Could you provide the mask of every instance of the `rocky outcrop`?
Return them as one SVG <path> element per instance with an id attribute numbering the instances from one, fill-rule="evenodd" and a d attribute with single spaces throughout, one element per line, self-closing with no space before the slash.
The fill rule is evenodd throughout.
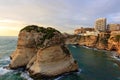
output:
<path id="1" fill-rule="evenodd" d="M 80 36 L 82 35 L 78 36 L 79 41 L 78 44 L 82 46 L 85 46 L 99 49 L 106 49 L 107 47 L 108 41 L 108 37 L 109 39 L 110 35 L 106 33 L 101 33 L 97 36 L 90 35 L 88 36 Z"/>
<path id="2" fill-rule="evenodd" d="M 96 43 L 97 39 L 97 37 L 95 36 L 79 36 L 79 45 L 91 47 L 94 47 Z"/>
<path id="3" fill-rule="evenodd" d="M 97 37 L 96 45 L 95 46 L 97 49 L 106 50 L 108 46 L 108 40 L 110 36 L 110 34 L 108 33 L 100 33 Z"/>
<path id="4" fill-rule="evenodd" d="M 38 56 L 33 57 L 32 61 L 30 61 L 30 62 L 27 66 L 28 69 L 31 75 L 32 76 L 36 76 L 37 74 L 37 77 L 44 76 L 49 76 L 47 77 L 56 76 L 62 74 L 66 72 L 74 71 L 78 68 L 77 64 L 73 58 L 71 54 L 69 54 L 69 52 L 65 46 L 63 50 L 62 48 L 62 46 L 58 45 L 54 45 L 54 46 L 46 48 L 47 49 L 42 49 L 38 50 L 37 55 Z M 66 49 L 66 51 L 64 51 L 65 47 Z M 67 54 L 66 52 L 67 50 Z"/>
<path id="5" fill-rule="evenodd" d="M 78 70 L 78 66 L 76 61 L 75 61 L 67 48 L 64 43 L 64 36 L 58 31 L 53 28 L 48 27 L 48 28 L 39 27 L 34 25 L 30 25 L 32 26 L 28 26 L 21 30 L 18 37 L 18 41 L 16 50 L 11 54 L 10 59 L 11 57 L 11 62 L 9 66 L 12 69 L 20 68 L 21 67 L 25 67 L 29 72 L 32 77 L 36 78 L 36 76 L 39 77 L 46 76 L 51 77 L 61 75 L 61 74 L 69 72 Z"/>
<path id="6" fill-rule="evenodd" d="M 108 50 L 118 51 L 116 52 L 118 52 L 118 56 L 120 56 L 120 32 L 118 33 L 112 32 L 110 37 L 108 41 Z"/>
<path id="7" fill-rule="evenodd" d="M 14 69 L 20 67 L 25 67 L 32 58 L 35 54 L 36 55 L 37 50 L 36 47 L 35 41 L 33 36 L 37 36 L 38 34 L 31 32 L 31 33 L 24 31 L 20 32 L 20 33 L 18 37 L 17 47 L 15 51 L 11 54 L 10 59 L 11 57 L 11 62 L 9 66 L 11 66 L 9 67 Z"/>
<path id="8" fill-rule="evenodd" d="M 70 44 L 71 41 L 71 43 L 75 43 L 81 45 L 81 46 L 85 46 L 99 49 L 104 50 L 108 50 L 113 51 L 113 50 L 118 52 L 117 56 L 118 55 L 120 55 L 120 31 L 113 31 L 110 33 L 108 33 L 102 32 L 98 34 L 100 35 L 96 36 L 91 35 L 87 36 L 83 36 L 81 35 L 75 36 L 71 39 L 68 38 L 67 42 L 68 40 Z"/>

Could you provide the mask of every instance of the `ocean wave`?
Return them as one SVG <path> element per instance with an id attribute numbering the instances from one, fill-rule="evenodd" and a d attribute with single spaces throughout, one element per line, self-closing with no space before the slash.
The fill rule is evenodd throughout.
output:
<path id="1" fill-rule="evenodd" d="M 114 63 L 113 66 L 118 67 L 118 64 Z"/>
<path id="2" fill-rule="evenodd" d="M 25 79 L 29 80 L 33 80 L 29 75 L 29 73 L 27 72 L 22 72 L 20 76 Z"/>
<path id="3" fill-rule="evenodd" d="M 88 49 L 93 49 L 86 46 L 81 46 Z"/>
<path id="4" fill-rule="evenodd" d="M 0 67 L 0 75 L 3 75 L 7 73 L 12 71 L 13 70 L 9 70 L 2 67 Z"/>
<path id="5" fill-rule="evenodd" d="M 9 57 L 5 57 L 1 59 L 0 60 L 0 61 L 7 60 L 5 61 L 10 61 L 10 58 Z"/>
<path id="6" fill-rule="evenodd" d="M 117 52 L 113 51 L 110 53 L 112 53 L 111 57 L 116 60 L 119 61 L 120 61 L 120 58 L 117 57 Z"/>
<path id="7" fill-rule="evenodd" d="M 119 61 L 120 61 L 120 58 L 116 57 L 117 56 L 113 56 L 111 57 Z"/>
<path id="8" fill-rule="evenodd" d="M 54 79 L 55 80 L 59 80 L 65 76 L 62 76 L 64 75 L 60 76 L 59 77 Z"/>
<path id="9" fill-rule="evenodd" d="M 77 47 L 73 45 L 72 47 L 77 48 Z"/>
<path id="10" fill-rule="evenodd" d="M 81 72 L 83 70 L 79 68 L 78 71 L 79 72 L 76 72 L 78 76 Z"/>
<path id="11" fill-rule="evenodd" d="M 120 80 L 120 77 L 118 77 L 117 80 Z"/>
<path id="12" fill-rule="evenodd" d="M 65 77 L 65 76 L 70 74 L 71 73 L 67 73 L 65 74 L 64 74 L 54 79 L 55 80 L 60 80 Z M 80 74 L 82 70 L 82 69 L 79 68 L 77 72 L 71 72 L 77 74 L 77 75 L 81 75 Z"/>

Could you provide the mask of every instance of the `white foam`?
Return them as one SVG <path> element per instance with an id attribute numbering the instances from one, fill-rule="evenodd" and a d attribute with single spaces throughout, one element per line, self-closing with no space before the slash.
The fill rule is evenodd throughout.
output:
<path id="1" fill-rule="evenodd" d="M 118 68 L 118 64 L 114 63 L 113 66 L 117 66 Z"/>
<path id="2" fill-rule="evenodd" d="M 23 72 L 21 73 L 21 77 L 23 77 L 25 79 L 29 80 L 33 80 L 29 75 L 27 72 Z"/>
<path id="3" fill-rule="evenodd" d="M 111 57 L 119 61 L 120 61 L 120 58 L 118 58 L 114 55 Z"/>
<path id="4" fill-rule="evenodd" d="M 2 67 L 0 67 L 0 75 L 3 75 L 11 71 L 13 70 L 9 70 Z"/>
<path id="5" fill-rule="evenodd" d="M 120 77 L 118 77 L 117 80 L 120 80 Z"/>
<path id="6" fill-rule="evenodd" d="M 79 72 L 76 72 L 78 76 L 81 72 L 83 70 L 79 68 L 78 71 Z"/>
<path id="7" fill-rule="evenodd" d="M 70 74 L 68 73 L 67 73 L 63 75 L 58 77 L 59 78 L 53 79 L 55 80 L 59 80 L 64 77 L 64 76 Z M 81 70 L 79 67 L 78 72 L 73 72 L 76 73 L 78 76 L 80 74 L 82 70 Z"/>
<path id="8" fill-rule="evenodd" d="M 59 77 L 54 79 L 55 80 L 59 80 L 65 76 L 62 76 L 64 75 L 60 76 Z"/>
<path id="9" fill-rule="evenodd" d="M 5 57 L 1 59 L 0 60 L 1 61 L 10 61 L 10 58 L 9 57 Z"/>
<path id="10" fill-rule="evenodd" d="M 93 50 L 99 50 L 97 48 L 93 48 Z"/>
<path id="11" fill-rule="evenodd" d="M 92 49 L 92 48 L 85 46 L 81 46 L 88 49 Z"/>
<path id="12" fill-rule="evenodd" d="M 77 47 L 75 46 L 71 46 L 75 48 Z"/>

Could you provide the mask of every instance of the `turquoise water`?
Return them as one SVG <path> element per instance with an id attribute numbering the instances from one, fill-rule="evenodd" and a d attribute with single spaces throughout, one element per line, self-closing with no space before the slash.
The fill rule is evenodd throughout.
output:
<path id="1" fill-rule="evenodd" d="M 15 50 L 17 41 L 17 37 L 0 37 L 0 80 L 24 80 L 24 79 L 20 77 L 20 76 L 22 72 L 17 71 L 9 70 L 4 69 L 3 67 L 8 65 L 10 62 L 10 61 L 9 57 L 11 53 Z"/>
<path id="2" fill-rule="evenodd" d="M 79 65 L 80 69 L 80 72 L 75 72 L 70 74 L 66 74 L 55 79 L 56 80 L 120 80 L 120 68 L 115 62 L 114 64 L 114 59 L 109 56 L 110 52 L 103 51 L 99 51 L 91 49 L 89 49 L 82 47 L 76 47 L 72 45 L 68 45 L 68 47 L 71 52 L 73 56 L 77 61 Z M 17 37 L 0 37 L 0 80 L 27 80 L 25 79 L 30 80 L 32 80 L 27 74 L 26 72 L 11 70 L 7 70 L 2 67 L 9 65 L 10 61 L 9 57 L 11 53 L 15 50 L 17 43 L 16 45 L 17 41 Z"/>
<path id="3" fill-rule="evenodd" d="M 99 51 L 92 49 L 87 49 L 83 47 L 78 47 L 80 46 L 76 47 L 76 48 L 71 45 L 69 45 L 69 48 L 74 57 L 78 62 L 79 66 L 82 70 L 80 74 L 76 76 L 75 74 L 76 79 L 74 79 L 77 80 L 77 79 L 80 80 L 120 80 L 120 68 L 117 64 L 112 61 L 115 60 L 111 58 L 109 54 L 110 54 L 110 52 L 100 51 Z M 73 79 L 69 79 L 67 80 L 71 80 Z M 65 80 L 64 78 L 63 80 Z"/>

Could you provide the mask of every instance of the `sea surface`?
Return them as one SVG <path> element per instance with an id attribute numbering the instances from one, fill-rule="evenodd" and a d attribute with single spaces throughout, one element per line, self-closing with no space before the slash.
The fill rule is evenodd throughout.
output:
<path id="1" fill-rule="evenodd" d="M 53 80 L 120 80 L 120 65 L 119 67 L 117 63 L 114 62 L 116 61 L 115 59 L 111 57 L 111 52 L 105 51 L 101 51 L 96 49 L 92 49 L 85 47 L 76 46 L 72 45 L 68 45 L 68 47 L 73 56 L 78 63 L 79 67 L 79 72 L 75 72 L 68 74 L 63 75 Z M 9 70 L 2 68 L 10 63 L 10 61 L 9 57 L 11 53 L 15 50 L 17 43 L 17 37 L 0 37 L 0 80 L 33 80 L 33 79 L 29 77 L 27 72 L 24 72 L 20 70 Z"/>

